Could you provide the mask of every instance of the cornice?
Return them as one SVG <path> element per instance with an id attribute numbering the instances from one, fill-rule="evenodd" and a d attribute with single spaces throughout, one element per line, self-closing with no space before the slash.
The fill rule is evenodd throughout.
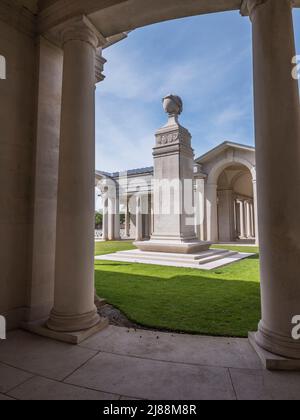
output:
<path id="1" fill-rule="evenodd" d="M 19 31 L 29 36 L 34 37 L 36 33 L 37 23 L 37 16 L 26 8 L 13 0 L 0 0 L 0 20 Z"/>
<path id="2" fill-rule="evenodd" d="M 87 15 L 96 11 L 100 9 L 104 9 L 115 5 L 129 0 L 101 0 L 101 6 L 99 6 L 99 0 L 85 0 L 83 5 L 83 0 L 60 0 L 46 8 L 40 11 L 38 18 L 38 31 L 41 35 L 47 32 L 51 29 L 67 20 L 68 20 L 79 15 Z"/>

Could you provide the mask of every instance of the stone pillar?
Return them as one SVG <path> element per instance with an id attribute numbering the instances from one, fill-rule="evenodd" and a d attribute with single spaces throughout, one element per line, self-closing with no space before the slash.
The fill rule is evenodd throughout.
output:
<path id="1" fill-rule="evenodd" d="M 197 237 L 199 240 L 204 241 L 205 239 L 205 194 L 204 190 L 205 184 L 205 179 L 203 178 L 196 178 L 195 181 L 196 185 L 195 196 L 195 228 Z"/>
<path id="2" fill-rule="evenodd" d="M 108 199 L 108 238 L 110 241 L 114 240 L 115 236 L 115 198 L 111 196 Z"/>
<path id="3" fill-rule="evenodd" d="M 257 181 L 258 195 L 259 230 L 261 270 L 262 307 L 262 318 L 256 338 L 257 344 L 270 352 L 289 358 L 300 359 L 300 341 L 292 339 L 293 317 L 300 314 L 300 289 L 299 272 L 300 250 L 299 240 L 300 236 L 300 130 L 298 82 L 291 76 L 293 68 L 292 59 L 296 54 L 293 25 L 291 0 L 270 0 L 262 1 L 252 0 L 247 3 L 253 26 L 254 90 L 255 109 Z"/>
<path id="4" fill-rule="evenodd" d="M 234 218 L 233 191 L 230 189 L 226 190 L 222 190 L 218 191 L 218 215 L 219 237 L 219 241 L 226 242 L 231 242 L 234 238 Z"/>
<path id="5" fill-rule="evenodd" d="M 238 201 L 239 207 L 239 213 L 240 231 L 240 239 L 245 238 L 245 226 L 244 209 L 244 204 L 242 200 L 240 200 Z"/>
<path id="6" fill-rule="evenodd" d="M 234 240 L 235 242 L 238 236 L 238 223 L 237 206 L 237 202 L 235 198 L 234 201 L 233 205 L 234 217 Z"/>
<path id="7" fill-rule="evenodd" d="M 259 237 L 258 218 L 258 211 L 257 194 L 257 190 L 256 179 L 253 179 L 253 201 L 254 219 L 254 225 L 255 237 L 255 241 L 256 245 L 259 245 Z"/>
<path id="8" fill-rule="evenodd" d="M 152 206 L 151 193 L 149 193 L 148 196 L 148 213 L 147 218 L 148 230 L 148 234 L 150 238 L 152 234 Z"/>
<path id="9" fill-rule="evenodd" d="M 109 240 L 108 239 L 108 196 L 107 192 L 104 192 L 102 196 L 103 204 L 102 226 L 102 239 L 105 241 Z"/>
<path id="10" fill-rule="evenodd" d="M 206 206 L 207 228 L 207 240 L 214 243 L 218 241 L 218 223 L 217 200 L 217 184 L 206 184 Z"/>
<path id="11" fill-rule="evenodd" d="M 136 233 L 135 237 L 136 241 L 140 241 L 143 239 L 142 224 L 143 220 L 142 209 L 142 198 L 141 194 L 137 194 L 136 199 Z"/>
<path id="12" fill-rule="evenodd" d="M 251 201 L 250 204 L 250 209 L 251 225 L 251 237 L 254 238 L 255 238 L 255 223 L 254 208 L 253 201 Z"/>
<path id="13" fill-rule="evenodd" d="M 125 238 L 128 238 L 130 235 L 130 218 L 128 202 L 128 198 L 126 195 L 125 215 Z"/>
<path id="14" fill-rule="evenodd" d="M 120 201 L 119 192 L 116 185 L 116 196 L 115 207 L 115 211 L 114 230 L 114 240 L 120 240 L 121 236 L 120 231 Z"/>
<path id="15" fill-rule="evenodd" d="M 168 114 L 168 122 L 156 132 L 156 144 L 153 150 L 154 164 L 154 186 L 153 190 L 154 212 L 154 231 L 150 241 L 146 241 L 136 244 L 139 249 L 143 251 L 187 254 L 208 250 L 212 244 L 197 240 L 194 225 L 194 197 L 193 192 L 194 170 L 194 153 L 191 143 L 191 135 L 187 129 L 180 125 L 179 116 L 184 108 L 180 97 L 172 95 L 163 98 L 164 111 Z"/>
<path id="16" fill-rule="evenodd" d="M 249 200 L 245 200 L 245 220 L 246 236 L 248 239 L 252 237 L 251 232 L 251 217 L 250 208 L 250 204 Z"/>
<path id="17" fill-rule="evenodd" d="M 62 36 L 64 55 L 61 121 L 57 216 L 55 283 L 54 307 L 47 324 L 48 328 L 57 332 L 76 332 L 91 329 L 101 323 L 94 302 L 94 223 L 95 199 L 94 188 L 95 166 L 95 58 L 96 48 L 103 39 L 86 17 L 74 19 L 63 31 Z"/>

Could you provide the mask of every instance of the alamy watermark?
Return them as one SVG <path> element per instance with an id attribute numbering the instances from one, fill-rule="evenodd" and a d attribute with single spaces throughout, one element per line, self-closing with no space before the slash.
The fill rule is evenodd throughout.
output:
<path id="1" fill-rule="evenodd" d="M 297 55 L 292 58 L 292 64 L 294 64 L 293 70 L 292 71 L 292 75 L 293 79 L 298 80 L 300 79 L 300 55 Z"/>
<path id="2" fill-rule="evenodd" d="M 295 340 L 300 340 L 300 315 L 295 315 L 292 320 L 292 324 L 295 325 L 292 330 L 292 338 Z"/>
<path id="3" fill-rule="evenodd" d="M 6 338 L 6 321 L 5 317 L 1 316 L 0 317 L 0 340 L 5 340 Z"/>
<path id="4" fill-rule="evenodd" d="M 0 55 L 0 80 L 5 80 L 6 78 L 6 60 L 4 56 L 2 55 Z"/>
<path id="5" fill-rule="evenodd" d="M 144 177 L 139 177 L 137 186 L 135 179 L 128 178 L 126 173 L 122 173 L 113 180 L 108 178 L 99 182 L 96 188 L 101 191 L 103 210 L 103 214 L 117 214 L 119 208 L 115 204 L 119 196 L 127 196 L 127 205 L 129 213 L 133 215 L 141 214 L 147 216 L 150 212 L 154 215 L 171 216 L 184 216 L 186 225 L 194 226 L 194 216 L 197 211 L 196 203 L 199 194 L 203 200 L 203 192 L 197 192 L 194 179 L 181 179 L 177 178 L 171 179 L 151 179 Z M 152 207 L 148 198 L 151 191 L 156 198 Z M 200 225 L 204 220 L 204 214 L 199 212 L 198 219 Z"/>

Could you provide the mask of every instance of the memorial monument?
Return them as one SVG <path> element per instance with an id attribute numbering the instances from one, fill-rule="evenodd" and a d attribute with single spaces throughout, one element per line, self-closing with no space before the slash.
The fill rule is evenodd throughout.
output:
<path id="1" fill-rule="evenodd" d="M 156 143 L 153 149 L 154 166 L 153 205 L 153 233 L 148 241 L 137 241 L 133 244 L 139 249 L 131 251 L 123 251 L 106 257 L 110 259 L 121 261 L 142 262 L 144 263 L 210 269 L 225 265 L 249 256 L 249 254 L 241 254 L 237 252 L 219 249 L 210 249 L 212 243 L 197 239 L 194 221 L 194 160 L 194 153 L 191 142 L 192 137 L 188 130 L 179 124 L 179 116 L 183 110 L 183 103 L 180 97 L 173 95 L 167 95 L 163 100 L 163 107 L 168 116 L 167 124 L 156 132 Z"/>

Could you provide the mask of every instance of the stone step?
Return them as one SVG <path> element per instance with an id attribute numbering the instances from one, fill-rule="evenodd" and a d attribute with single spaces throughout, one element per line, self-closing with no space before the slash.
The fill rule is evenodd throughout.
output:
<path id="1" fill-rule="evenodd" d="M 219 249 L 212 249 L 196 254 L 183 254 L 148 252 L 137 250 L 123 251 L 113 254 L 104 255 L 95 257 L 96 260 L 103 260 L 116 262 L 150 264 L 155 265 L 189 268 L 204 270 L 212 270 L 238 261 L 251 256 L 255 254 L 239 253 L 235 251 L 231 251 Z"/>
<path id="2" fill-rule="evenodd" d="M 222 250 L 212 250 L 208 251 L 198 254 L 177 254 L 148 252 L 144 252 L 136 250 L 133 251 L 122 251 L 112 255 L 112 258 L 117 261 L 121 261 L 130 262 L 128 261 L 144 262 L 153 261 L 171 263 L 181 263 L 179 264 L 187 267 L 203 265 L 209 263 L 233 256 L 238 254 L 234 251 Z"/>
<path id="3" fill-rule="evenodd" d="M 223 258 L 225 254 L 227 255 L 230 251 L 218 249 L 216 250 L 211 250 L 196 254 L 186 254 L 170 253 L 143 251 L 136 250 L 126 251 L 117 252 L 115 255 L 119 257 L 123 257 L 145 259 L 165 260 L 186 262 L 190 263 L 193 262 L 197 262 L 203 259 L 212 257 L 214 258 L 218 257 Z"/>
<path id="4" fill-rule="evenodd" d="M 238 254 L 238 252 L 234 251 L 227 251 L 226 253 L 217 255 L 214 256 L 201 259 L 199 262 L 200 265 L 212 262 L 217 261 L 224 258 L 228 258 L 230 257 Z"/>

